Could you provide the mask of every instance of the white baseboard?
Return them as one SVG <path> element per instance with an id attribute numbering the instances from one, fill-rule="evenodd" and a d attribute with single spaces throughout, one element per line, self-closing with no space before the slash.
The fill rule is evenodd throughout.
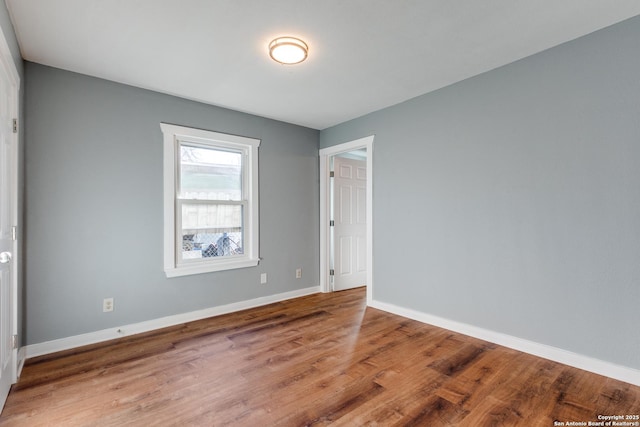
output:
<path id="1" fill-rule="evenodd" d="M 635 385 L 640 386 L 640 370 L 622 366 L 600 360 L 551 346 L 530 341 L 463 323 L 454 321 L 417 311 L 374 300 L 369 305 L 374 308 L 446 329 L 533 355 L 625 382 Z"/>
<path id="2" fill-rule="evenodd" d="M 618 365 L 550 346 L 432 315 L 383 302 L 372 300 L 369 306 L 388 312 L 510 348 L 632 384 L 640 387 L 640 370 Z M 307 288 L 206 309 L 161 318 L 129 325 L 121 326 L 22 347 L 18 352 L 18 377 L 26 359 L 82 346 L 101 342 L 211 317 L 261 306 L 320 292 L 319 285 Z"/>
<path id="3" fill-rule="evenodd" d="M 117 327 L 40 343 L 27 345 L 21 349 L 24 359 L 43 355 L 87 345 L 150 331 L 211 317 L 266 305 L 286 300 L 300 297 L 320 292 L 319 285 L 307 288 L 254 299 L 195 311 Z"/>

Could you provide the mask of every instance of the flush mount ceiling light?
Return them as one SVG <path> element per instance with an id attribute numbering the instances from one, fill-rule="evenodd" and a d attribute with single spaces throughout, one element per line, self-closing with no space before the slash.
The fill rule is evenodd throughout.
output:
<path id="1" fill-rule="evenodd" d="M 272 59 L 282 64 L 288 65 L 297 64 L 304 61 L 307 57 L 308 53 L 308 45 L 300 39 L 292 37 L 280 37 L 273 40 L 269 45 L 269 53 Z"/>

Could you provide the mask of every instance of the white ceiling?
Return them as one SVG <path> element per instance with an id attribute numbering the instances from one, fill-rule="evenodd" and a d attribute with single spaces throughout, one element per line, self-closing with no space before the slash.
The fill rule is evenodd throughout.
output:
<path id="1" fill-rule="evenodd" d="M 640 0 L 237 0 L 6 0 L 24 59 L 30 61 L 317 129 L 323 129 L 451 84 L 640 14 Z M 309 59 L 302 64 L 291 66 L 279 65 L 268 58 L 267 45 L 272 39 L 283 34 L 303 38 L 310 46 Z"/>

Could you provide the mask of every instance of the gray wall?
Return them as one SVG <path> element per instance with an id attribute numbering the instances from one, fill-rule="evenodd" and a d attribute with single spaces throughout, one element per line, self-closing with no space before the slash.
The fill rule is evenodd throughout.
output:
<path id="1" fill-rule="evenodd" d="M 321 148 L 374 134 L 374 299 L 556 347 L 636 369 L 640 368 L 640 184 L 640 17 L 622 23 L 460 83 L 320 132 Z"/>
<path id="2" fill-rule="evenodd" d="M 26 62 L 26 323 L 24 332 L 27 345 L 118 326 L 319 285 L 319 238 L 318 131 L 206 105 Z M 259 151 L 260 187 L 260 254 L 263 259 L 258 267 L 169 279 L 163 273 L 162 135 L 160 121 L 262 139 Z M 115 312 L 102 314 L 102 299 L 115 297 Z M 260 285 L 259 276 L 265 271 L 268 275 L 268 284 Z M 303 268 L 303 279 L 295 279 L 296 267 Z"/>

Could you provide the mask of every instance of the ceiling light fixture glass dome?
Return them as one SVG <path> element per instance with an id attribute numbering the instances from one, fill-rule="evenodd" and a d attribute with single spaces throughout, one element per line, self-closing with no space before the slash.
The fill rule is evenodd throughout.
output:
<path id="1" fill-rule="evenodd" d="M 293 37 L 280 37 L 273 40 L 269 45 L 269 53 L 272 59 L 282 64 L 289 65 L 297 64 L 302 62 L 308 57 L 308 45 L 300 39 Z"/>

